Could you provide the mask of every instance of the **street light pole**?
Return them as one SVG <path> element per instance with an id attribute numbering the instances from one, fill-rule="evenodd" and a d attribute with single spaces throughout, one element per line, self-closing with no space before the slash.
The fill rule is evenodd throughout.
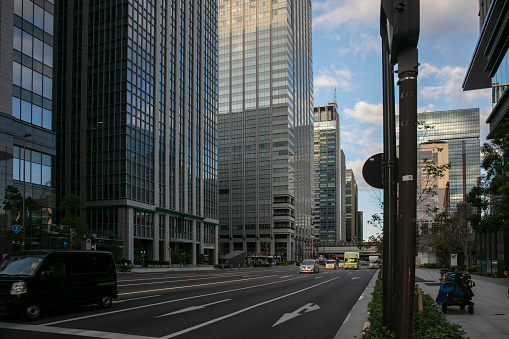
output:
<path id="1" fill-rule="evenodd" d="M 27 137 L 31 137 L 31 133 L 26 133 L 24 134 L 23 135 L 23 179 L 22 208 L 22 250 L 26 249 L 25 248 L 25 192 L 26 166 L 26 139 Z"/>

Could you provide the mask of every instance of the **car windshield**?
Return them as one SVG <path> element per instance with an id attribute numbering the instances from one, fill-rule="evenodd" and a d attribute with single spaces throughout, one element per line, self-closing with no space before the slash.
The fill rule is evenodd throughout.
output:
<path id="1" fill-rule="evenodd" d="M 334 264 L 334 261 L 333 260 L 329 260 L 328 259 L 327 264 Z"/>
<path id="2" fill-rule="evenodd" d="M 19 276 L 33 276 L 37 271 L 43 260 L 43 257 L 25 256 L 9 256 L 0 262 L 0 275 Z"/>
<path id="3" fill-rule="evenodd" d="M 302 263 L 302 265 L 314 265 L 315 262 L 312 260 L 304 260 Z"/>

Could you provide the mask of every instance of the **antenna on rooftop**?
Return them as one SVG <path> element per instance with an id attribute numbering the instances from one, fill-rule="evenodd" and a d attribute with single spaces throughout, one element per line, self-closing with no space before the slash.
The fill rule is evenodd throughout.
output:
<path id="1" fill-rule="evenodd" d="M 334 90 L 333 102 L 336 103 L 336 86 Z"/>

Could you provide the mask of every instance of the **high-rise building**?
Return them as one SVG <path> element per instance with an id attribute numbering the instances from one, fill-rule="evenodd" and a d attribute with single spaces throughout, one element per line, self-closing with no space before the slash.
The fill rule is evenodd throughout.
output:
<path id="1" fill-rule="evenodd" d="M 314 107 L 314 116 L 315 120 L 314 131 L 314 157 L 315 179 L 315 193 L 314 226 L 317 231 L 318 240 L 323 244 L 337 244 L 345 240 L 346 228 L 346 206 L 342 202 L 342 195 L 346 193 L 343 191 L 345 183 L 345 173 L 342 169 L 344 164 L 342 163 L 340 133 L 340 119 L 337 109 L 337 104 L 334 102 L 327 105 Z"/>
<path id="2" fill-rule="evenodd" d="M 171 252 L 195 262 L 199 253 L 216 259 L 218 217 L 217 199 L 217 3 L 211 0 L 143 1 L 112 0 L 108 1 L 56 1 L 57 32 L 56 79 L 55 118 L 57 137 L 56 187 L 58 201 L 71 194 L 79 196 L 86 207 L 81 220 L 89 226 L 97 246 L 106 246 L 120 242 L 123 246 L 122 256 L 130 260 L 169 260 Z"/>
<path id="3" fill-rule="evenodd" d="M 357 239 L 356 230 L 357 205 L 358 189 L 354 174 L 352 169 L 346 169 L 346 174 L 345 178 L 346 186 L 346 233 L 345 240 L 348 242 L 355 242 L 363 239 Z"/>
<path id="4" fill-rule="evenodd" d="M 508 121 L 509 113 L 509 66 L 509 53 L 507 41 L 507 31 L 508 27 L 509 13 L 506 0 L 479 0 L 480 35 L 471 60 L 463 85 L 464 91 L 488 88 L 492 88 L 492 111 L 486 122 L 490 127 L 490 131 L 487 138 L 492 139 L 498 130 L 502 129 L 501 124 Z"/>
<path id="5" fill-rule="evenodd" d="M 464 197 L 476 183 L 480 173 L 480 142 L 479 138 L 480 134 L 479 119 L 480 112 L 478 108 L 463 109 L 418 113 L 417 119 L 432 128 L 428 129 L 418 129 L 418 140 L 419 144 L 437 142 L 441 141 L 447 143 L 448 156 L 448 162 L 450 163 L 449 176 L 450 207 L 454 208 L 458 202 L 463 201 Z M 465 190 L 464 187 L 464 177 L 465 179 Z"/>
<path id="6" fill-rule="evenodd" d="M 356 236 L 359 241 L 362 241 L 363 239 L 363 211 L 359 211 L 357 212 L 356 221 Z"/>
<path id="7" fill-rule="evenodd" d="M 54 160 L 56 151 L 55 136 L 52 123 L 53 84 L 54 74 L 54 0 L 0 0 L 0 93 L 0 173 L 0 248 L 4 253 L 24 248 L 28 249 L 49 248 L 51 241 L 49 230 L 55 210 L 55 189 L 52 180 Z M 5 197 L 9 187 L 13 187 L 21 195 L 20 204 L 6 210 L 4 208 Z M 24 197 L 27 202 L 23 213 L 22 201 Z M 25 229 L 19 229 L 24 223 Z"/>
<path id="8" fill-rule="evenodd" d="M 504 126 L 509 120 L 509 47 L 507 43 L 507 34 L 509 18 L 508 2 L 504 0 L 479 0 L 480 33 L 463 85 L 463 91 L 491 88 L 492 94 L 492 110 L 486 122 L 489 126 L 488 140 L 496 138 L 498 133 L 505 132 Z M 477 234 L 476 249 L 476 262 L 479 272 L 494 273 L 509 261 L 509 229 L 503 229 L 498 232 Z"/>
<path id="9" fill-rule="evenodd" d="M 313 109 L 311 0 L 281 1 L 263 1 L 259 0 L 241 1 L 218 0 L 219 32 L 219 171 L 220 240 L 224 245 L 226 252 L 237 250 L 244 251 L 251 256 L 263 251 L 286 260 L 311 256 L 311 238 L 313 198 Z"/>

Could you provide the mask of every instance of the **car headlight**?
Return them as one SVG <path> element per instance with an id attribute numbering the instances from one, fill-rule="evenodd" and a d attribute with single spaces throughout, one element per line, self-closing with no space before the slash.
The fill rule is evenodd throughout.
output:
<path id="1" fill-rule="evenodd" d="M 16 282 L 12 284 L 10 294 L 13 295 L 19 295 L 23 294 L 27 292 L 26 283 L 27 282 Z"/>

